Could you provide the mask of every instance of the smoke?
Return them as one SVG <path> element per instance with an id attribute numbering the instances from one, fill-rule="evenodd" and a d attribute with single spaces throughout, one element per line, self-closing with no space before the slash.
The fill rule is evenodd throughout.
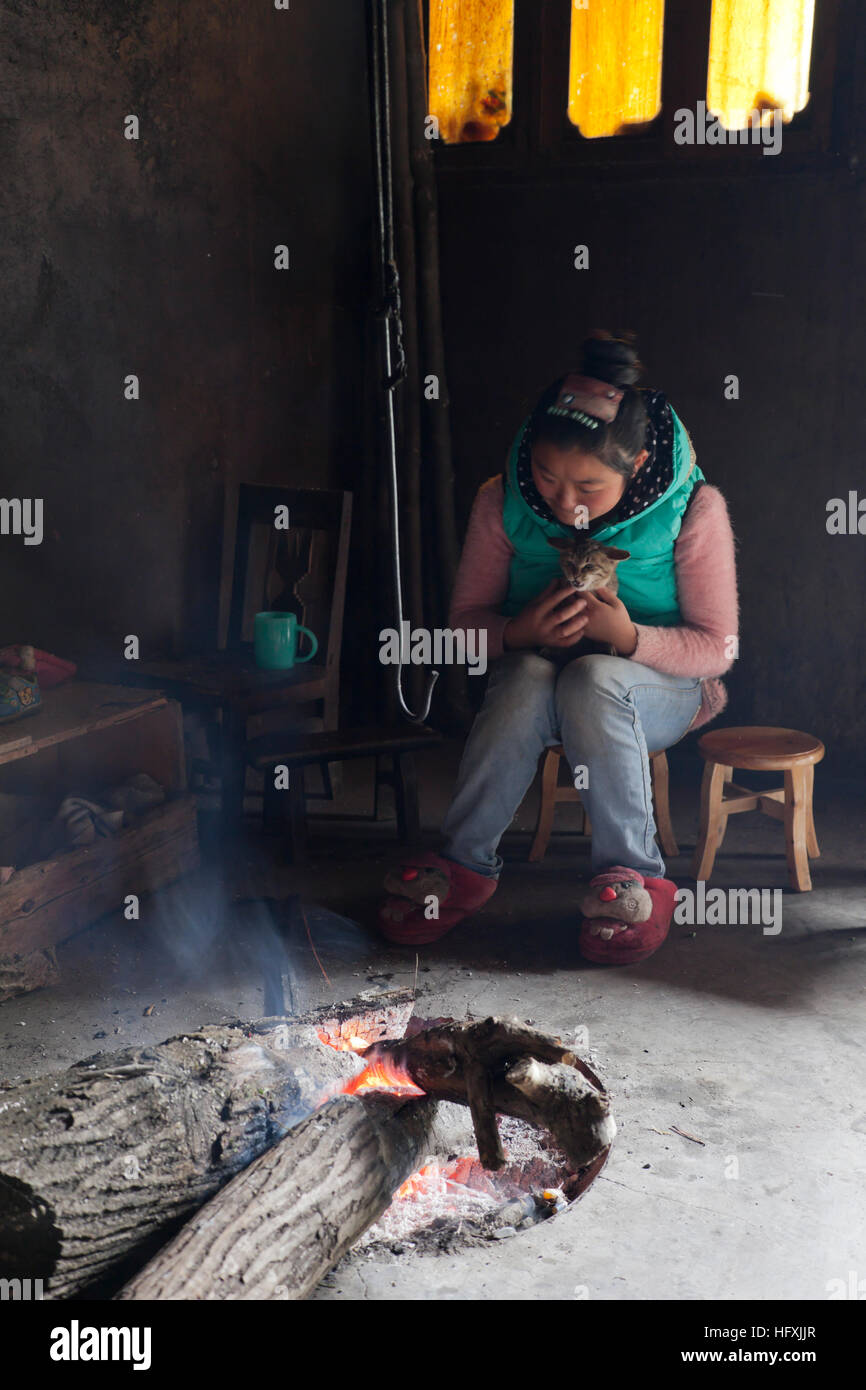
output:
<path id="1" fill-rule="evenodd" d="M 194 875 L 142 902 L 142 917 L 149 948 L 174 975 L 178 984 L 234 1001 L 241 991 L 261 1000 L 261 1016 L 302 1014 L 320 1002 L 337 998 L 329 973 L 368 958 L 376 946 L 373 936 L 357 922 L 293 894 L 284 898 L 232 896 L 221 876 L 210 871 L 207 877 Z"/>

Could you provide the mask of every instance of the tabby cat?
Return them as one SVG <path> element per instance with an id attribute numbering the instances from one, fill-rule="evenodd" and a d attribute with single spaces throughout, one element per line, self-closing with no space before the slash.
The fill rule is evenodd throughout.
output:
<path id="1" fill-rule="evenodd" d="M 616 595 L 618 588 L 616 568 L 619 562 L 629 557 L 631 552 L 602 544 L 585 535 L 575 534 L 574 538 L 548 538 L 548 543 L 560 552 L 561 571 L 569 586 L 579 592 L 591 592 L 604 587 Z M 616 655 L 615 650 L 607 644 L 596 642 L 588 638 L 581 638 L 574 646 L 564 649 L 542 647 L 539 654 L 562 666 L 579 656 L 595 653 Z"/>

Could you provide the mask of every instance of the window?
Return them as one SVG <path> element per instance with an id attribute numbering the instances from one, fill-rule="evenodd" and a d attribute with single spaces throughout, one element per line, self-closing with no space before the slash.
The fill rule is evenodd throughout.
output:
<path id="1" fill-rule="evenodd" d="M 706 105 L 727 129 L 743 129 L 749 124 L 751 112 L 760 110 L 762 123 L 772 118 L 773 109 L 779 108 L 786 123 L 805 107 L 809 99 L 809 79 L 815 0 L 713 0 Z"/>
<path id="2" fill-rule="evenodd" d="M 430 0 L 429 19 L 429 112 L 437 118 L 441 137 L 447 144 L 486 141 L 497 138 L 501 127 L 511 120 L 514 23 L 514 0 Z"/>
<path id="3" fill-rule="evenodd" d="M 616 135 L 624 126 L 648 123 L 659 114 L 661 107 L 662 52 L 664 21 L 664 0 L 593 0 L 584 7 L 572 7 L 568 91 L 568 117 L 586 139 Z"/>
<path id="4" fill-rule="evenodd" d="M 784 149 L 797 158 L 822 154 L 843 157 L 848 139 L 844 123 L 855 79 L 851 72 L 858 8 L 839 0 L 421 0 L 427 12 L 430 111 L 438 120 L 437 159 L 443 168 L 458 170 L 516 167 L 542 171 L 545 164 L 591 165 L 665 160 L 726 162 L 737 167 L 756 157 L 763 168 L 783 166 L 763 159 L 760 140 L 744 138 L 750 126 L 784 124 Z M 705 121 L 741 134 L 739 141 L 677 139 L 677 112 L 694 112 L 696 132 Z"/>

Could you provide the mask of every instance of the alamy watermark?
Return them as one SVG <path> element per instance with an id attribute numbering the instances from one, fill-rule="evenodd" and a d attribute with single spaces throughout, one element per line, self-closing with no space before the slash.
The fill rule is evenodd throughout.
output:
<path id="1" fill-rule="evenodd" d="M 407 619 L 401 623 L 399 632 L 394 628 L 383 628 L 379 634 L 380 647 L 379 660 L 384 665 L 466 665 L 469 675 L 483 675 L 487 669 L 487 629 L 438 629 L 413 628 Z"/>
<path id="2" fill-rule="evenodd" d="M 727 129 L 716 116 L 708 111 L 706 102 L 702 100 L 697 103 L 696 110 L 678 108 L 674 115 L 674 141 L 679 145 L 762 144 L 764 155 L 778 156 L 782 147 L 782 115 L 778 108 L 773 109 L 772 120 L 762 124 L 762 111 L 755 109 L 748 113 L 746 126 L 741 129 Z"/>
<path id="3" fill-rule="evenodd" d="M 151 1365 L 152 1329 L 148 1327 L 100 1326 L 82 1326 L 78 1319 L 72 1319 L 69 1326 L 58 1326 L 52 1329 L 49 1356 L 54 1361 L 120 1361 L 131 1362 L 135 1371 L 149 1369 Z"/>
<path id="4" fill-rule="evenodd" d="M 827 515 L 826 528 L 828 534 L 866 535 L 866 497 L 860 498 L 855 490 L 849 490 L 847 500 L 842 498 L 830 498 L 826 504 Z"/>
<path id="5" fill-rule="evenodd" d="M 849 1270 L 847 1280 L 840 1278 L 835 1278 L 828 1280 L 825 1286 L 827 1294 L 829 1300 L 843 1300 L 862 1301 L 866 1300 L 866 1278 L 861 1278 L 856 1270 Z"/>
<path id="6" fill-rule="evenodd" d="M 40 1277 L 35 1279 L 27 1278 L 0 1278 L 0 1301 L 42 1301 L 44 1296 L 43 1289 L 43 1281 Z"/>
<path id="7" fill-rule="evenodd" d="M 40 545 L 43 538 L 43 498 L 0 498 L 0 535 L 23 535 L 25 545 Z"/>
<path id="8" fill-rule="evenodd" d="M 737 925 L 756 924 L 762 926 L 764 935 L 778 935 L 782 929 L 782 889 L 707 889 L 705 880 L 698 880 L 696 891 L 680 887 L 675 894 L 674 923 L 691 925 Z"/>

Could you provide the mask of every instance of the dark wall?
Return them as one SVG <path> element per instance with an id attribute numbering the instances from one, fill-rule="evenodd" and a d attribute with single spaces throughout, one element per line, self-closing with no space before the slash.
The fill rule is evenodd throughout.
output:
<path id="1" fill-rule="evenodd" d="M 368 284 L 370 189 L 364 6 L 356 0 L 293 0 L 288 13 L 256 0 L 214 5 L 207 0 L 69 0 L 49 6 L 24 0 L 0 12 L 3 91 L 0 103 L 3 232 L 0 241 L 0 438 L 4 495 L 45 498 L 44 544 L 26 548 L 18 537 L 0 537 L 1 642 L 28 640 L 70 656 L 135 631 L 147 649 L 215 635 L 224 484 L 232 479 L 326 486 L 351 482 L 362 410 L 363 304 Z M 122 380 L 129 372 L 140 376 L 141 400 L 124 401 Z M 124 139 L 123 120 L 130 113 L 140 117 L 140 140 Z M 272 248 L 289 245 L 291 269 L 275 271 Z"/>
<path id="2" fill-rule="evenodd" d="M 0 536 L 1 641 L 29 640 L 74 657 L 94 645 L 115 650 L 125 632 L 140 633 L 145 650 L 207 639 L 215 632 L 224 486 L 233 479 L 361 488 L 372 396 L 369 262 L 372 185 L 366 86 L 365 6 L 358 0 L 292 0 L 288 13 L 249 0 L 216 7 L 205 0 L 68 0 L 61 6 L 21 1 L 0 10 L 1 95 L 0 438 L 4 496 L 44 497 L 46 536 L 41 547 Z M 742 176 L 673 161 L 660 171 L 629 168 L 440 176 L 443 295 L 461 525 L 480 481 L 500 469 L 513 433 L 538 391 L 572 362 L 588 328 L 607 325 L 637 329 L 650 382 L 666 390 L 692 433 L 703 470 L 728 496 L 739 545 L 743 616 L 741 657 L 729 680 L 732 718 L 806 727 L 848 758 L 860 757 L 866 731 L 862 594 L 866 537 L 827 535 L 826 501 L 858 486 L 861 476 L 862 363 L 866 360 L 864 186 L 857 158 L 866 128 L 861 101 L 844 160 L 788 168 L 786 155 L 751 162 Z M 355 548 L 375 550 L 374 525 L 356 512 Z M 574 244 L 590 246 L 590 271 L 571 269 Z M 139 374 L 142 400 L 123 400 L 123 377 Z M 139 141 L 123 139 L 123 119 L 132 112 L 142 122 Z M 273 270 L 273 246 L 290 246 L 291 270 Z M 350 586 L 350 612 L 372 606 L 357 583 Z M 741 400 L 724 400 L 726 374 L 740 377 Z M 866 52 L 866 11 L 858 7 L 857 48 Z M 345 665 L 359 660 L 350 621 Z"/>
<path id="3" fill-rule="evenodd" d="M 866 189 L 857 159 L 771 175 L 753 160 L 742 176 L 670 166 L 649 176 L 639 170 L 567 171 L 555 179 L 439 173 L 444 297 L 460 515 L 464 520 L 479 482 L 501 470 L 513 435 L 541 389 L 579 360 L 580 341 L 594 327 L 636 329 L 649 383 L 664 390 L 689 428 L 703 472 L 727 496 L 738 541 L 742 615 L 740 659 L 728 678 L 729 721 L 796 726 L 821 736 L 838 758 L 861 759 L 866 741 L 866 644 L 863 640 L 866 536 L 829 536 L 826 502 L 857 487 L 866 498 L 863 458 L 866 249 Z M 574 245 L 590 247 L 590 269 L 572 269 Z M 724 399 L 725 376 L 739 376 L 740 400 Z"/>

